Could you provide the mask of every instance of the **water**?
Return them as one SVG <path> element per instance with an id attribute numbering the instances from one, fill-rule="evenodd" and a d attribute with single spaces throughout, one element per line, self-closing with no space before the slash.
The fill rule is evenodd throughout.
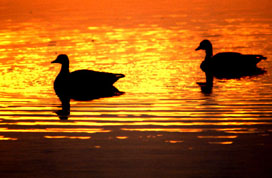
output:
<path id="1" fill-rule="evenodd" d="M 272 157 L 268 150 L 272 148 L 269 142 L 272 135 L 272 60 L 272 23 L 271 2 L 267 0 L 251 1 L 238 0 L 226 1 L 185 0 L 163 1 L 115 1 L 103 0 L 98 2 L 78 1 L 15 1 L 0 1 L 1 14 L 0 43 L 0 129 L 1 151 L 5 153 L 1 156 L 6 162 L 2 167 L 3 175 L 16 175 L 22 173 L 29 176 L 46 175 L 52 173 L 61 176 L 76 173 L 81 176 L 129 176 L 137 171 L 139 176 L 182 176 L 187 177 L 203 175 L 211 176 L 234 175 L 245 177 L 243 165 L 249 169 L 248 175 L 260 175 L 265 176 L 270 167 L 262 161 Z M 125 74 L 125 78 L 120 79 L 115 85 L 124 95 L 83 102 L 79 101 L 71 101 L 71 113 L 67 121 L 60 120 L 55 112 L 61 109 L 61 104 L 53 90 L 53 82 L 60 69 L 59 65 L 51 64 L 58 54 L 67 54 L 70 59 L 70 70 L 86 69 Z M 196 83 L 205 81 L 205 76 L 199 67 L 205 53 L 194 50 L 204 38 L 212 41 L 215 53 L 225 51 L 235 51 L 247 54 L 261 54 L 267 57 L 267 61 L 263 61 L 257 66 L 266 69 L 266 73 L 258 76 L 227 80 L 215 78 L 213 92 L 209 94 L 204 94 Z M 73 165 L 89 165 L 87 154 L 91 154 L 98 166 L 92 165 L 87 168 Z M 65 163 L 67 153 L 74 154 L 67 169 L 59 165 Z M 36 160 L 51 160 L 47 163 L 35 165 Z M 227 159 L 223 155 L 237 155 L 237 158 Z M 18 166 L 17 171 L 11 173 L 12 165 Z M 152 165 L 152 160 L 157 160 L 156 166 Z M 263 150 L 254 155 L 254 150 Z M 54 161 L 54 169 L 49 166 Z M 171 161 L 178 164 L 167 165 Z M 19 167 L 25 163 L 27 168 Z M 222 168 L 217 164 L 222 161 Z M 51 168 L 43 168 L 44 164 Z M 219 172 L 213 172 L 214 167 Z M 203 163 L 210 161 L 208 165 Z"/>

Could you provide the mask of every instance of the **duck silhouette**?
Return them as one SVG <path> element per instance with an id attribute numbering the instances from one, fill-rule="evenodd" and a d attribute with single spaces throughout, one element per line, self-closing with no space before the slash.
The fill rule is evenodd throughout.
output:
<path id="1" fill-rule="evenodd" d="M 50 63 L 60 63 L 62 66 L 60 72 L 56 78 L 54 82 L 54 89 L 56 94 L 59 98 L 62 103 L 62 110 L 55 112 L 59 115 L 60 119 L 67 119 L 70 113 L 70 100 L 72 99 L 80 101 L 86 101 L 100 98 L 105 97 L 109 97 L 122 95 L 125 92 L 121 92 L 115 87 L 112 85 L 119 79 L 126 76 L 122 74 L 116 74 L 103 72 L 99 72 L 90 70 L 79 70 L 72 72 L 69 71 L 69 60 L 68 56 L 64 54 L 60 54 L 55 60 Z"/>
<path id="2" fill-rule="evenodd" d="M 213 81 L 214 77 L 221 79 L 223 78 L 227 79 L 240 78 L 247 76 L 256 76 L 262 74 L 266 72 L 265 70 L 257 67 L 257 64 L 262 60 L 267 58 L 261 55 L 247 54 L 243 54 L 235 52 L 223 52 L 213 55 L 213 48 L 211 42 L 208 40 L 204 40 L 200 43 L 199 47 L 195 49 L 196 51 L 201 50 L 205 50 L 206 54 L 204 61 L 201 62 L 200 68 L 205 72 L 206 78 L 206 82 L 202 83 L 198 82 L 197 84 L 201 87 L 201 91 L 206 94 L 211 94 L 213 86 Z"/>
<path id="3" fill-rule="evenodd" d="M 200 67 L 204 72 L 209 73 L 211 73 L 207 75 L 212 75 L 218 78 L 240 78 L 244 76 L 248 76 L 257 75 L 265 72 L 264 71 L 264 70 L 259 68 L 256 66 L 261 60 L 265 60 L 267 58 L 261 55 L 247 54 L 243 54 L 235 52 L 224 52 L 218 53 L 215 55 L 213 55 L 213 48 L 211 42 L 208 40 L 203 40 L 200 44 L 198 48 L 196 48 L 196 52 L 198 50 L 205 50 L 206 54 L 204 61 L 201 63 Z"/>

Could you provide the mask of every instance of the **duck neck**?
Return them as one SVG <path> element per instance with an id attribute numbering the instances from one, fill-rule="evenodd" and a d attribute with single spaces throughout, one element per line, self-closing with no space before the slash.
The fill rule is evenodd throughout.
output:
<path id="1" fill-rule="evenodd" d="M 206 51 L 206 55 L 205 60 L 207 60 L 211 59 L 213 55 L 213 51 L 212 46 L 208 48 L 204 51 Z"/>
<path id="2" fill-rule="evenodd" d="M 61 71 L 60 70 L 60 75 L 65 75 L 70 73 L 69 70 L 69 63 L 67 64 L 62 64 Z"/>

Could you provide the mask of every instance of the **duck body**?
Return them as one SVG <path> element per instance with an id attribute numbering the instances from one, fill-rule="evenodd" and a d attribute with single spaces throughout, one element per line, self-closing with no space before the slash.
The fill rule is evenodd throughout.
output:
<path id="1" fill-rule="evenodd" d="M 116 74 L 103 72 L 99 72 L 90 70 L 78 70 L 73 72 L 69 72 L 69 60 L 67 55 L 62 54 L 57 57 L 56 61 L 52 61 L 52 63 L 59 63 L 63 65 L 60 72 L 56 78 L 54 82 L 54 89 L 58 97 L 62 100 L 68 100 L 72 99 L 79 100 L 89 100 L 103 97 L 107 97 L 116 95 L 121 92 L 116 88 L 113 85 L 117 80 L 125 76 L 122 74 Z"/>
<path id="2" fill-rule="evenodd" d="M 201 63 L 200 68 L 206 73 L 212 73 L 215 77 L 220 78 L 239 78 L 245 76 L 256 75 L 264 72 L 265 71 L 261 69 L 256 66 L 260 61 L 265 59 L 267 58 L 261 55 L 247 54 L 245 55 L 240 53 L 234 52 L 228 52 L 218 53 L 215 55 L 213 55 L 213 51 L 211 42 L 208 40 L 203 40 L 200 44 L 198 48 L 195 50 L 201 50 L 199 49 L 205 50 L 206 54 L 206 56 L 203 62 Z"/>
<path id="3" fill-rule="evenodd" d="M 124 75 L 122 74 L 116 74 L 103 72 L 99 72 L 90 70 L 76 70 L 78 71 L 71 72 L 69 77 L 70 81 L 71 82 L 75 84 L 91 85 L 94 87 L 92 88 L 97 88 L 109 86 L 113 85 L 118 79 L 124 77 Z"/>

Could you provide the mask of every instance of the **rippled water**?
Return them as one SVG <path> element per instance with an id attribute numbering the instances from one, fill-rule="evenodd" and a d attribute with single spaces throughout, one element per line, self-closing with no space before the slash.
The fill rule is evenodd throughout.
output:
<path id="1" fill-rule="evenodd" d="M 142 142 L 159 139 L 160 144 L 186 144 L 189 149 L 208 144 L 241 144 L 237 139 L 242 139 L 253 134 L 258 139 L 271 136 L 272 128 L 272 41 L 272 23 L 271 2 L 266 0 L 254 1 L 235 0 L 225 2 L 197 0 L 189 1 L 185 0 L 163 1 L 126 1 L 128 2 L 103 0 L 99 3 L 84 1 L 80 3 L 76 1 L 22 1 L 21 0 L 0 2 L 1 15 L 0 40 L 0 140 L 24 141 L 37 136 L 41 139 L 86 139 L 91 140 L 96 137 L 102 137 L 106 143 L 113 139 L 122 140 L 129 140 L 137 137 Z M 53 90 L 53 82 L 60 69 L 58 65 L 49 63 L 62 53 L 68 54 L 70 61 L 70 70 L 86 69 L 125 74 L 125 78 L 121 79 L 114 85 L 126 94 L 117 97 L 103 98 L 87 102 L 71 101 L 71 113 L 67 121 L 60 120 L 55 112 L 61 109 L 61 104 Z M 258 76 L 227 80 L 215 80 L 212 94 L 204 94 L 196 83 L 205 81 L 205 76 L 199 66 L 204 57 L 204 52 L 195 52 L 194 50 L 202 39 L 210 39 L 213 43 L 215 53 L 223 51 L 237 51 L 243 53 L 264 55 L 268 58 L 257 65 L 267 70 L 266 74 Z M 95 147 L 102 148 L 108 146 L 95 142 Z M 251 140 L 253 145 L 264 144 L 260 141 Z"/>

